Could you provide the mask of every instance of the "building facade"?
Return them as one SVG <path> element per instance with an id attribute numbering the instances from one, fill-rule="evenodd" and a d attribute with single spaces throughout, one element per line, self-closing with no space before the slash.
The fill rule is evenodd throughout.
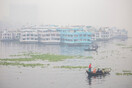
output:
<path id="1" fill-rule="evenodd" d="M 81 28 L 62 28 L 60 29 L 56 29 L 60 32 L 61 38 L 61 43 L 74 44 L 84 44 L 89 43 L 87 44 L 92 43 L 91 38 L 91 32 L 89 32 L 85 30 L 84 30 Z"/>
<path id="2" fill-rule="evenodd" d="M 1 33 L 1 40 L 13 40 L 13 32 L 5 30 Z"/>
<path id="3" fill-rule="evenodd" d="M 39 42 L 47 44 L 59 44 L 60 42 L 60 32 L 59 32 L 55 29 L 39 29 L 38 32 L 38 36 Z"/>
<path id="4" fill-rule="evenodd" d="M 21 30 L 20 37 L 19 41 L 24 43 L 25 42 L 38 42 L 38 35 L 37 30 L 25 29 L 26 30 Z"/>

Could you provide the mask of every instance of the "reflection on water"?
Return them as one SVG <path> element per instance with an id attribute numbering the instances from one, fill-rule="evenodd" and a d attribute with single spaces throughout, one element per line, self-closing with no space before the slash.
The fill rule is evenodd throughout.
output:
<path id="1" fill-rule="evenodd" d="M 100 84 L 104 81 L 102 80 L 105 80 L 105 77 L 111 75 L 109 74 L 105 74 L 107 75 L 103 75 L 93 76 L 87 76 L 87 79 L 88 85 L 91 85 L 94 84 L 92 85 L 96 84 Z"/>
<path id="2" fill-rule="evenodd" d="M 18 54 L 22 52 L 36 52 L 43 53 L 56 54 L 67 55 L 71 55 L 76 56 L 74 55 L 87 56 L 91 56 L 93 52 L 84 51 L 84 49 L 89 47 L 88 45 L 84 46 L 79 46 L 63 45 L 45 45 L 40 43 L 32 44 L 24 44 L 17 42 L 10 42 L 4 41 L 6 42 L 0 42 L 0 49 L 1 47 L 0 51 L 1 55 L 0 53 L 0 58 L 8 58 L 10 54 L 11 55 Z"/>
<path id="3" fill-rule="evenodd" d="M 47 53 L 54 54 L 67 55 L 84 56 L 83 58 L 77 59 L 68 59 L 63 61 L 55 62 L 37 61 L 43 63 L 50 64 L 50 66 L 46 68 L 29 68 L 19 67 L 21 68 L 16 67 L 0 66 L 0 88 L 30 88 L 45 88 L 43 87 L 50 88 L 90 88 L 88 87 L 97 88 L 131 88 L 132 86 L 131 81 L 132 83 L 132 76 L 118 76 L 114 73 L 121 72 L 124 70 L 128 70 L 132 71 L 132 63 L 131 65 L 132 59 L 131 60 L 132 54 L 132 39 L 129 39 L 124 41 L 118 40 L 113 40 L 105 42 L 99 42 L 97 43 L 99 47 L 97 51 L 98 52 L 92 51 L 84 51 L 85 48 L 88 48 L 88 46 L 79 46 L 59 45 L 46 45 L 37 43 L 35 44 L 22 44 L 18 42 L 0 42 L 0 58 L 6 58 L 10 56 L 11 55 L 15 55 L 19 54 L 23 52 L 34 52 Z M 90 62 L 91 64 L 92 62 L 92 70 L 94 67 L 103 68 L 107 68 L 107 67 L 112 69 L 110 75 L 96 77 L 92 77 L 88 78 L 88 77 L 85 73 L 86 69 L 67 69 L 69 70 L 62 68 L 53 68 L 53 66 L 88 66 Z M 89 58 L 86 56 L 91 56 L 94 57 L 89 59 Z"/>

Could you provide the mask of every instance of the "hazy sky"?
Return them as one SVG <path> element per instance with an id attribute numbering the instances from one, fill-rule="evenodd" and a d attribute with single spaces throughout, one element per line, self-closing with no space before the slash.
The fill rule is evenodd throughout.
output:
<path id="1" fill-rule="evenodd" d="M 0 0 L 0 21 L 6 21 L 20 23 L 27 23 L 46 24 L 58 24 L 62 25 L 73 24 L 81 24 L 95 26 L 107 26 L 112 27 L 114 26 L 118 28 L 124 28 L 128 30 L 130 35 L 131 32 L 132 34 L 132 0 Z"/>

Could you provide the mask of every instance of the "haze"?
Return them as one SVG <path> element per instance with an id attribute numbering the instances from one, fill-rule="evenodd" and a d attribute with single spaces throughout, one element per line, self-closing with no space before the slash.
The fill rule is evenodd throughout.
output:
<path id="1" fill-rule="evenodd" d="M 39 24 L 37 25 L 44 24 L 49 24 L 68 25 L 87 25 L 103 27 L 115 27 L 128 30 L 128 36 L 131 36 L 132 30 L 132 16 L 132 0 L 0 0 L 0 22 L 6 22 L 10 24 L 16 24 L 14 25 L 25 24 Z"/>

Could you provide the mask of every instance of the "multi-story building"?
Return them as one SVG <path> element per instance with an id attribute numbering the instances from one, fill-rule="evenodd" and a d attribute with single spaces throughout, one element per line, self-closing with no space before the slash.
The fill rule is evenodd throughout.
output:
<path id="1" fill-rule="evenodd" d="M 8 31 L 6 30 L 1 32 L 0 35 L 0 39 L 3 40 L 19 40 L 21 42 L 40 42 L 46 44 L 57 44 L 61 43 L 72 44 L 89 44 L 95 42 L 93 41 L 102 40 L 108 40 L 114 38 L 127 38 L 127 31 L 125 29 L 119 30 L 114 27 L 113 28 L 105 27 L 95 28 L 91 26 L 78 25 L 68 26 L 70 25 L 63 27 L 65 26 L 51 25 L 44 25 L 38 26 L 34 25 L 36 26 L 29 26 L 31 27 L 25 26 L 20 30 L 22 31 Z"/>
<path id="2" fill-rule="evenodd" d="M 47 44 L 59 44 L 60 42 L 60 32 L 59 32 L 55 29 L 40 29 L 39 28 L 38 33 L 39 37 L 38 35 L 39 42 Z"/>
<path id="3" fill-rule="evenodd" d="M 60 29 L 56 29 L 60 32 L 61 36 L 61 43 L 74 44 L 84 44 L 89 43 L 87 44 L 92 43 L 91 38 L 91 32 L 84 30 L 81 28 L 62 28 Z"/>
<path id="4" fill-rule="evenodd" d="M 38 35 L 37 30 L 25 29 L 23 30 L 21 30 L 20 38 L 20 42 L 38 42 Z"/>
<path id="5" fill-rule="evenodd" d="M 13 39 L 15 40 L 19 40 L 20 38 L 20 36 L 21 32 L 19 31 L 12 31 L 13 35 Z"/>
<path id="6" fill-rule="evenodd" d="M 1 33 L 1 40 L 13 40 L 13 32 L 5 30 Z"/>
<path id="7" fill-rule="evenodd" d="M 112 31 L 107 27 L 103 27 L 99 28 L 97 31 L 96 29 L 95 36 L 96 40 L 108 40 L 112 38 Z"/>

